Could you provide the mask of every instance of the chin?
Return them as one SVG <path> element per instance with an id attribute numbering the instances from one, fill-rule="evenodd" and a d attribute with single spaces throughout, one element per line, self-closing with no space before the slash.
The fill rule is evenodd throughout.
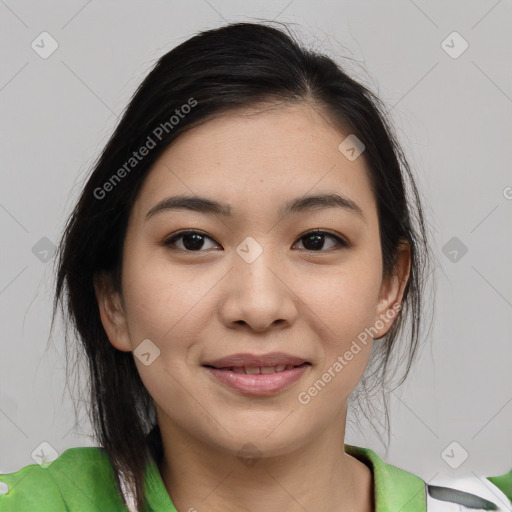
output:
<path id="1" fill-rule="evenodd" d="M 314 431 L 309 436 L 305 431 L 300 432 L 295 428 L 276 427 L 282 419 L 282 416 L 278 421 L 274 422 L 272 428 L 243 428 L 239 425 L 230 429 L 229 426 L 225 426 L 229 433 L 222 431 L 222 439 L 214 439 L 210 438 L 207 443 L 215 445 L 217 449 L 225 451 L 237 457 L 259 458 L 263 457 L 267 458 L 280 456 L 289 454 L 300 449 L 307 443 L 309 437 L 314 437 Z"/>

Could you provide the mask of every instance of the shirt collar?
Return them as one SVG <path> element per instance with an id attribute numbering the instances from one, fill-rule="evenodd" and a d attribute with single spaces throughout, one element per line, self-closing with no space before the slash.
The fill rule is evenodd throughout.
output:
<path id="1" fill-rule="evenodd" d="M 369 449 L 345 444 L 345 452 L 369 466 L 373 474 L 374 488 L 375 512 L 426 512 L 426 491 L 425 482 L 420 478 L 406 471 L 400 469 L 392 465 L 384 463 L 376 453 Z"/>

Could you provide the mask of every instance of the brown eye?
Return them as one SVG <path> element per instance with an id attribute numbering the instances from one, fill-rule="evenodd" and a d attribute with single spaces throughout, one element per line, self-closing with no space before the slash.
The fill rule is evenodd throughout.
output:
<path id="1" fill-rule="evenodd" d="M 301 236 L 299 240 L 304 240 L 303 245 L 305 250 L 317 252 L 325 252 L 325 249 L 323 250 L 326 239 L 331 239 L 335 241 L 334 248 L 339 247 L 348 247 L 351 245 L 341 238 L 328 232 L 319 230 L 315 230 L 305 234 L 306 235 Z M 333 249 L 332 245 L 331 247 L 327 249 Z"/>
<path id="2" fill-rule="evenodd" d="M 201 249 L 204 249 L 206 239 L 213 240 L 213 239 L 200 231 L 188 230 L 187 231 L 183 231 L 173 235 L 164 241 L 164 245 L 173 249 L 177 249 L 190 252 L 202 252 Z M 181 247 L 176 243 L 181 239 Z M 218 244 L 215 244 L 218 248 Z"/>

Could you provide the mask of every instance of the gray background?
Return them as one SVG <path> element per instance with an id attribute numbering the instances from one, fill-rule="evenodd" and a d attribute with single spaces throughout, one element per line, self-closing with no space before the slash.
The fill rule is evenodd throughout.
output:
<path id="1" fill-rule="evenodd" d="M 512 109 L 512 5 L 510 1 L 393 2 L 219 1 L 81 1 L 38 2 L 0 0 L 2 150 L 0 208 L 2 243 L 0 274 L 1 355 L 0 360 L 0 472 L 10 472 L 32 463 L 31 453 L 44 440 L 60 453 L 69 447 L 91 445 L 87 420 L 75 428 L 71 401 L 64 393 L 64 354 L 60 327 L 49 351 L 45 351 L 50 322 L 53 277 L 51 252 L 86 176 L 132 94 L 158 57 L 200 30 L 216 27 L 228 21 L 256 21 L 259 17 L 294 23 L 303 40 L 339 60 L 347 71 L 378 93 L 391 110 L 392 118 L 422 192 L 436 256 L 437 294 L 433 330 L 407 383 L 392 394 L 391 443 L 388 453 L 370 429 L 348 429 L 346 442 L 371 448 L 388 461 L 429 481 L 472 475 L 499 474 L 512 468 L 512 327 L 511 216 L 512 212 L 511 133 Z M 58 42 L 58 49 L 44 60 L 30 45 L 45 30 Z M 470 44 L 458 58 L 452 58 L 441 44 L 455 30 Z M 447 39 L 452 53 L 461 49 L 461 40 Z M 462 243 L 468 252 L 461 256 Z"/>

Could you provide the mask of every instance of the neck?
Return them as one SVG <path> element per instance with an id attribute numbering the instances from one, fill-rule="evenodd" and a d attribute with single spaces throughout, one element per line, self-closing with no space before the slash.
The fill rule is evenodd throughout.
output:
<path id="1" fill-rule="evenodd" d="M 339 428 L 326 431 L 309 442 L 283 455 L 244 460 L 224 450 L 202 443 L 177 427 L 164 422 L 161 426 L 162 443 L 164 455 L 159 467 L 163 481 L 177 510 L 207 510 L 211 512 L 254 512 L 262 510 L 269 512 L 303 512 L 308 509 L 323 512 L 338 510 L 350 510 L 356 512 L 370 512 L 374 510 L 372 474 L 368 466 L 344 452 L 344 427 L 341 433 Z"/>

